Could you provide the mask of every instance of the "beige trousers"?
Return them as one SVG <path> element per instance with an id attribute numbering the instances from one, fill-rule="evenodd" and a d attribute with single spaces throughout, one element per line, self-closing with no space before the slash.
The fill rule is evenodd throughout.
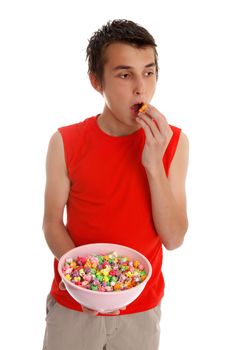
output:
<path id="1" fill-rule="evenodd" d="M 159 350 L 160 325 L 161 309 L 160 305 L 145 312 L 119 316 L 96 316 L 72 310 L 64 307 L 55 301 L 53 297 L 49 294 L 47 300 L 47 305 L 46 328 L 45 332 L 43 350 L 123 350 Z"/>

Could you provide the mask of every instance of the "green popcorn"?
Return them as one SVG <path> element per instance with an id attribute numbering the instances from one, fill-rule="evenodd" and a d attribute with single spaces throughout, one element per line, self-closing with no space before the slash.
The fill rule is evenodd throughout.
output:
<path id="1" fill-rule="evenodd" d="M 96 291 L 98 290 L 98 286 L 97 285 L 93 285 L 92 283 L 91 288 L 91 290 Z"/>
<path id="2" fill-rule="evenodd" d="M 127 270 L 127 266 L 121 265 L 120 265 L 119 269 L 122 271 L 126 271 Z"/>
<path id="3" fill-rule="evenodd" d="M 99 265 L 100 264 L 102 264 L 104 260 L 105 259 L 101 256 L 98 256 Z"/>
<path id="4" fill-rule="evenodd" d="M 126 262 L 128 259 L 126 257 L 122 257 L 120 258 L 122 262 Z"/>
<path id="5" fill-rule="evenodd" d="M 100 274 L 99 274 L 95 276 L 97 277 L 97 278 L 101 283 L 103 280 L 104 276 Z"/>
<path id="6" fill-rule="evenodd" d="M 142 276 L 146 275 L 146 272 L 144 271 L 139 271 L 139 274 Z"/>

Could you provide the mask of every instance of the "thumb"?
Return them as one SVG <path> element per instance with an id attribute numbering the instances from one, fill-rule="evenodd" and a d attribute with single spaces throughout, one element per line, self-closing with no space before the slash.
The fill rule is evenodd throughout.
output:
<path id="1" fill-rule="evenodd" d="M 64 291 L 65 289 L 66 291 L 66 288 L 62 280 L 61 280 L 59 284 L 59 289 Z"/>

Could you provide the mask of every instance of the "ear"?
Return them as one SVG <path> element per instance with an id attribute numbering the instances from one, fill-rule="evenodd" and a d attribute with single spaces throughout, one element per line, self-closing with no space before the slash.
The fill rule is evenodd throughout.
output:
<path id="1" fill-rule="evenodd" d="M 97 91 L 101 93 L 102 93 L 102 88 L 101 84 L 97 78 L 95 74 L 91 73 L 89 73 L 89 77 L 92 87 Z"/>

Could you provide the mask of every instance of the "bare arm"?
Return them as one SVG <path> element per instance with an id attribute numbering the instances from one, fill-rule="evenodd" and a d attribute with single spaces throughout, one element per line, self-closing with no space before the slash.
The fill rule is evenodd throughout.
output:
<path id="1" fill-rule="evenodd" d="M 59 132 L 56 132 L 51 138 L 48 149 L 46 164 L 46 182 L 45 195 L 44 208 L 43 229 L 47 243 L 54 255 L 58 259 L 66 252 L 76 246 L 70 237 L 64 225 L 63 218 L 64 209 L 68 198 L 70 187 L 70 182 L 68 177 L 64 154 L 64 150 L 62 138 Z"/>
<path id="2" fill-rule="evenodd" d="M 160 167 L 153 173 L 148 172 L 147 175 L 150 188 L 152 204 L 152 210 L 153 218 L 157 232 L 158 232 L 164 245 L 168 249 L 175 249 L 181 245 L 188 227 L 188 221 L 186 209 L 186 201 L 185 184 L 188 162 L 188 140 L 185 134 L 181 133 L 179 141 L 175 155 L 171 164 L 168 179 L 166 176 L 162 162 Z"/>
<path id="3" fill-rule="evenodd" d="M 172 137 L 172 131 L 166 120 L 165 116 L 154 107 L 149 105 L 147 110 L 143 113 L 139 113 L 137 120 L 144 129 L 146 138 L 144 148 L 142 154 L 142 163 L 145 168 L 150 189 L 152 208 L 152 214 L 155 228 L 159 235 L 164 246 L 168 249 L 175 249 L 181 245 L 188 227 L 188 222 L 186 208 L 185 181 L 188 163 L 188 139 L 183 133 L 181 134 L 173 160 L 171 164 L 168 179 L 166 175 L 163 164 L 163 156 Z"/>
<path id="4" fill-rule="evenodd" d="M 63 216 L 65 205 L 66 205 L 70 189 L 70 182 L 68 177 L 64 154 L 64 150 L 62 138 L 59 132 L 56 132 L 52 137 L 49 144 L 46 163 L 46 172 L 47 178 L 46 182 L 43 227 L 44 234 L 48 245 L 55 257 L 59 260 L 64 253 L 75 247 L 74 243 L 71 239 L 67 231 L 63 222 Z M 83 312 L 93 315 L 98 315 L 97 311 L 89 309 L 81 305 Z M 65 285 L 61 282 L 59 286 L 60 290 L 65 290 Z M 116 315 L 120 313 L 119 309 L 112 312 L 108 314 Z M 126 308 L 122 308 L 123 311 Z"/>

